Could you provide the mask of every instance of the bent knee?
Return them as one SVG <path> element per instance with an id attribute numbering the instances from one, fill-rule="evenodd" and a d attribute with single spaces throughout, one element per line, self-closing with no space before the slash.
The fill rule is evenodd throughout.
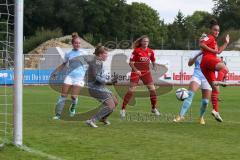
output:
<path id="1" fill-rule="evenodd" d="M 72 94 L 71 99 L 75 100 L 79 98 L 77 97 L 79 96 L 73 95 Z"/>
<path id="2" fill-rule="evenodd" d="M 66 98 L 67 96 L 67 94 L 63 93 L 62 92 L 61 97 L 62 97 Z"/>
<path id="3" fill-rule="evenodd" d="M 134 92 L 136 90 L 136 86 L 130 86 L 128 90 L 130 92 Z"/>
<path id="4" fill-rule="evenodd" d="M 156 89 L 154 85 L 149 85 L 147 86 L 148 90 L 153 91 L 157 90 Z"/>
<path id="5" fill-rule="evenodd" d="M 207 99 L 202 99 L 202 104 L 203 106 L 207 106 L 209 102 L 209 100 Z"/>
<path id="6" fill-rule="evenodd" d="M 115 106 L 116 108 L 119 103 L 117 99 L 113 102 L 115 103 Z"/>

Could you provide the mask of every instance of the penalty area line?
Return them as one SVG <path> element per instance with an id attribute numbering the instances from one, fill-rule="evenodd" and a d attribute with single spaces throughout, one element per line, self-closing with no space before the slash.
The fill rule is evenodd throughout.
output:
<path id="1" fill-rule="evenodd" d="M 18 148 L 19 148 L 30 153 L 37 155 L 41 157 L 46 158 L 49 160 L 64 160 L 62 158 L 54 156 L 55 155 L 51 155 L 43 152 L 42 151 L 31 148 L 24 145 L 22 146 L 18 146 Z"/>

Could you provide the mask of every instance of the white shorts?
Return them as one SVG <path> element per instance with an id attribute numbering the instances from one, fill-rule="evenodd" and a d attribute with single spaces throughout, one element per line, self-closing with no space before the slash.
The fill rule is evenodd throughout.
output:
<path id="1" fill-rule="evenodd" d="M 64 82 L 64 84 L 72 85 L 77 86 L 83 87 L 84 85 L 85 84 L 83 79 L 76 79 L 69 76 L 66 76 Z"/>
<path id="2" fill-rule="evenodd" d="M 213 90 L 212 89 L 207 80 L 205 79 L 201 79 L 197 77 L 193 76 L 192 77 L 190 81 L 191 83 L 193 81 L 199 84 L 201 89 L 209 90 Z"/>

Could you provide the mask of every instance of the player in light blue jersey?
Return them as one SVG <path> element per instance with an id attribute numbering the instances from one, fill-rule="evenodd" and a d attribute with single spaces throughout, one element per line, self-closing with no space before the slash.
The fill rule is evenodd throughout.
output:
<path id="1" fill-rule="evenodd" d="M 184 120 L 184 117 L 187 111 L 190 107 L 194 96 L 196 91 L 200 88 L 201 88 L 202 92 L 202 98 L 201 102 L 200 113 L 199 118 L 200 116 L 199 123 L 201 124 L 205 124 L 204 115 L 205 112 L 208 105 L 211 94 L 212 89 L 202 72 L 201 73 L 200 65 L 202 57 L 202 52 L 199 53 L 194 55 L 189 59 L 188 66 L 193 66 L 191 65 L 195 64 L 194 72 L 193 73 L 190 84 L 189 85 L 189 97 L 185 99 L 183 103 L 180 111 L 178 116 L 172 121 L 177 122 L 179 122 Z"/>
<path id="2" fill-rule="evenodd" d="M 70 88 L 72 89 L 71 98 L 72 100 L 71 105 L 69 109 L 69 113 L 72 118 L 75 114 L 75 108 L 78 102 L 78 97 L 80 90 L 80 88 L 84 86 L 84 80 L 86 69 L 85 63 L 83 57 L 84 53 L 85 54 L 83 50 L 80 50 L 80 39 L 77 33 L 73 33 L 72 38 L 72 44 L 73 48 L 70 52 L 65 54 L 65 56 L 63 64 L 58 67 L 53 74 L 53 76 L 55 76 L 65 67 L 67 67 L 67 71 L 66 71 L 61 93 L 60 97 L 58 99 L 55 109 L 55 115 L 52 119 L 59 119 L 61 118 L 61 114 L 63 110 Z"/>

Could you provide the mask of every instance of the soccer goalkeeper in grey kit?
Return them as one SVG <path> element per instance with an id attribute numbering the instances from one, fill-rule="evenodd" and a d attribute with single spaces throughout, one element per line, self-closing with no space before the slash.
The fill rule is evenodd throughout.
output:
<path id="1" fill-rule="evenodd" d="M 117 97 L 113 95 L 112 92 L 105 87 L 106 84 L 113 84 L 117 83 L 117 77 L 112 78 L 114 79 L 108 80 L 106 75 L 104 75 L 103 64 L 103 63 L 107 58 L 108 56 L 107 49 L 103 46 L 100 45 L 96 47 L 94 54 L 95 55 L 88 63 L 89 65 L 87 73 L 87 78 L 89 94 L 96 99 L 102 103 L 102 106 L 99 111 L 88 120 L 87 119 L 86 124 L 92 127 L 97 128 L 96 122 L 98 121 L 102 122 L 107 125 L 111 124 L 110 123 L 107 119 L 109 115 L 113 112 L 118 103 Z"/>

